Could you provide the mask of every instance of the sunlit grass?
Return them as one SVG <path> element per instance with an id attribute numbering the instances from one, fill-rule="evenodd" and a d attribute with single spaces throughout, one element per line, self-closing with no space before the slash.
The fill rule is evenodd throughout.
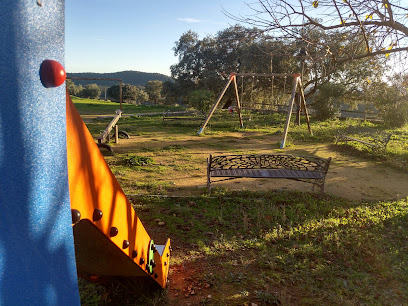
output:
<path id="1" fill-rule="evenodd" d="M 195 256 L 203 255 L 211 264 L 213 273 L 219 276 L 212 281 L 221 286 L 226 284 L 250 289 L 268 284 L 267 288 L 289 285 L 297 290 L 300 297 L 299 302 L 318 301 L 337 304 L 341 301 L 351 303 L 385 303 L 398 304 L 408 297 L 408 251 L 406 243 L 408 236 L 408 200 L 392 202 L 368 203 L 351 203 L 340 199 L 327 197 L 323 200 L 317 198 L 313 195 L 289 192 L 275 193 L 254 193 L 248 192 L 237 198 L 235 193 L 227 193 L 221 198 L 197 198 L 191 199 L 153 198 L 135 199 L 136 203 L 143 203 L 143 207 L 149 207 L 149 213 L 141 213 L 143 219 L 162 218 L 168 221 L 166 228 L 173 239 L 187 242 L 194 247 Z M 273 292 L 266 290 L 257 290 L 260 300 L 276 296 Z M 184 260 L 189 261 L 187 253 Z"/>
<path id="2" fill-rule="evenodd" d="M 268 135 L 282 135 L 285 117 L 277 114 L 252 114 L 244 113 L 244 129 L 240 128 L 238 118 L 226 113 L 220 113 L 212 119 L 204 135 L 189 142 L 184 141 L 177 143 L 180 137 L 196 135 L 201 122 L 173 122 L 163 125 L 161 116 L 120 118 L 119 127 L 134 136 L 150 138 L 151 142 L 141 144 L 125 154 L 105 156 L 126 194 L 143 195 L 132 197 L 133 206 L 148 231 L 159 232 L 172 239 L 172 244 L 181 248 L 172 255 L 172 267 L 195 262 L 202 264 L 203 271 L 193 276 L 196 281 L 211 286 L 212 299 L 203 298 L 202 303 L 218 305 L 241 305 L 256 300 L 258 304 L 351 305 L 363 304 L 374 305 L 380 304 L 403 305 L 408 299 L 408 200 L 366 203 L 348 201 L 327 195 L 322 198 L 312 193 L 278 191 L 270 192 L 231 191 L 215 188 L 212 197 L 204 196 L 175 198 L 149 195 L 165 195 L 176 188 L 176 183 L 167 176 L 172 173 L 188 173 L 192 178 L 198 173 L 205 176 L 205 161 L 196 148 L 209 148 L 209 151 L 247 154 L 258 153 L 250 147 L 242 148 L 231 145 L 261 141 Z M 381 124 L 347 120 L 316 122 L 312 121 L 313 136 L 309 135 L 306 124 L 290 127 L 287 144 L 291 149 L 325 143 L 329 149 L 346 156 L 353 156 L 397 169 L 408 170 L 408 127 L 391 131 Z M 360 124 L 394 133 L 385 155 L 379 155 L 360 144 L 334 145 L 334 137 L 338 129 Z M 84 294 L 89 296 L 89 303 L 104 303 L 106 296 L 96 288 L 96 296 L 85 285 Z M 93 121 L 87 124 L 94 136 L 107 125 L 110 119 Z M 124 164 L 125 159 L 132 156 L 151 158 L 152 162 L 141 165 Z M 285 154 L 277 142 L 268 144 L 273 152 Z M 163 220 L 166 224 L 158 229 L 156 219 Z M 162 304 L 166 303 L 165 297 L 161 296 Z"/>

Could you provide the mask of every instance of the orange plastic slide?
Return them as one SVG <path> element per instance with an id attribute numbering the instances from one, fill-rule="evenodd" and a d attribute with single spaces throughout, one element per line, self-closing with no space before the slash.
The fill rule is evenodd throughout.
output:
<path id="1" fill-rule="evenodd" d="M 100 152 L 92 136 L 83 122 L 67 91 L 66 107 L 67 111 L 67 145 L 69 184 L 76 259 L 78 274 L 82 277 L 92 280 L 104 279 L 144 277 L 150 278 L 164 288 L 166 285 L 169 268 L 170 250 L 170 239 L 163 245 L 155 245 L 136 214 L 130 203 Z"/>

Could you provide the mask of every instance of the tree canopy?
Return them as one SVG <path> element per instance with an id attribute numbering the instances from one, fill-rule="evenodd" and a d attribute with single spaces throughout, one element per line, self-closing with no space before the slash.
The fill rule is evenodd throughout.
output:
<path id="1" fill-rule="evenodd" d="M 288 53 L 295 52 L 295 45 L 291 42 L 287 43 L 281 40 L 266 39 L 261 32 L 256 29 L 251 29 L 236 25 L 220 31 L 214 36 L 209 35 L 200 40 L 198 36 L 195 32 L 189 31 L 183 34 L 175 44 L 174 50 L 175 54 L 179 58 L 179 62 L 171 67 L 172 76 L 181 90 L 180 94 L 188 95 L 189 92 L 198 89 L 206 89 L 218 93 L 224 85 L 231 72 L 236 72 L 279 73 L 283 72 L 292 73 L 299 72 L 300 66 L 300 62 L 290 57 L 278 54 L 278 50 L 286 50 Z M 257 86 L 270 86 L 260 82 Z"/>
<path id="2" fill-rule="evenodd" d="M 175 79 L 181 94 L 187 97 L 190 92 L 201 89 L 208 89 L 215 93 L 220 92 L 230 72 L 285 73 L 301 73 L 306 91 L 306 98 L 317 94 L 323 104 L 328 98 L 332 103 L 332 109 L 328 109 L 329 117 L 335 114 L 339 101 L 355 105 L 376 86 L 395 96 L 389 85 L 383 83 L 384 76 L 391 73 L 386 69 L 393 59 L 392 65 L 405 63 L 408 53 L 408 7 L 402 4 L 404 0 L 256 0 L 247 4 L 253 13 L 244 16 L 237 16 L 225 11 L 227 16 L 247 26 L 237 25 L 200 39 L 195 32 L 189 31 L 183 34 L 175 44 L 174 51 L 179 60 L 178 64 L 171 66 L 172 75 Z M 267 96 L 268 78 L 247 82 L 247 86 L 256 87 L 256 98 L 262 100 Z M 381 101 L 391 101 L 384 97 Z M 398 98 L 402 104 L 406 100 Z M 227 96 L 233 93 L 227 92 Z"/>
<path id="3" fill-rule="evenodd" d="M 302 31 L 321 44 L 317 45 L 307 45 L 303 40 L 278 38 L 273 37 L 264 30 L 236 25 L 220 31 L 214 36 L 210 36 L 200 39 L 197 34 L 191 31 L 184 33 L 176 43 L 174 49 L 175 53 L 179 58 L 179 63 L 171 67 L 172 74 L 181 90 L 180 94 L 188 97 L 188 93 L 197 89 L 207 89 L 216 93 L 220 92 L 230 72 L 285 73 L 302 73 L 304 84 L 308 88 L 306 96 L 308 97 L 314 94 L 321 85 L 330 81 L 343 85 L 345 90 L 350 94 L 358 91 L 367 80 L 377 80 L 383 73 L 385 57 L 378 59 L 369 58 L 348 62 L 338 63 L 321 54 L 320 45 L 342 46 L 344 50 L 354 48 L 353 46 L 358 43 L 359 37 L 352 37 L 346 40 L 342 33 L 335 31 L 328 33 L 318 28 L 308 27 L 302 28 Z M 260 78 L 245 83 L 244 95 L 251 90 L 251 97 L 261 100 L 270 93 L 271 80 L 267 78 Z M 283 88 L 284 80 L 275 79 L 274 86 Z M 227 92 L 227 96 L 232 96 L 233 92 Z M 257 95 L 252 94 L 254 88 Z"/>
<path id="4" fill-rule="evenodd" d="M 137 104 L 148 100 L 148 96 L 146 92 L 140 87 L 128 84 L 123 84 L 122 87 L 122 98 L 124 102 L 132 104 Z M 113 101 L 119 102 L 120 98 L 120 93 L 119 84 L 115 84 L 108 88 L 108 97 Z"/>
<path id="5" fill-rule="evenodd" d="M 145 91 L 146 91 L 148 95 L 150 100 L 153 100 L 156 105 L 158 101 L 162 99 L 161 95 L 163 83 L 162 81 L 155 80 L 153 81 L 148 81 L 145 87 Z"/>

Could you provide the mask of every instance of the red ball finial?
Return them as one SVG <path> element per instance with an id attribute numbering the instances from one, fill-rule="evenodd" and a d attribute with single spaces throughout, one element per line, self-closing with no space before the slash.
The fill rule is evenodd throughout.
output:
<path id="1" fill-rule="evenodd" d="M 52 60 L 44 60 L 41 65 L 40 68 L 40 78 L 42 83 L 44 87 L 49 88 L 53 87 L 57 87 L 63 84 L 66 79 L 66 73 L 64 68 L 59 62 Z"/>

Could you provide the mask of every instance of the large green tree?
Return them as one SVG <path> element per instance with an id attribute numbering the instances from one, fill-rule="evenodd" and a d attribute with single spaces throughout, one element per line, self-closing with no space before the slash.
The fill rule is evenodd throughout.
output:
<path id="1" fill-rule="evenodd" d="M 123 84 L 122 87 L 122 101 L 127 103 L 131 103 L 137 100 L 137 87 L 129 84 Z M 112 101 L 116 101 L 119 102 L 120 100 L 120 86 L 119 84 L 115 84 L 110 87 L 109 87 L 107 92 L 108 96 Z"/>
<path id="2" fill-rule="evenodd" d="M 166 103 L 168 104 L 172 104 L 177 103 L 178 99 L 180 95 L 180 89 L 178 84 L 172 80 L 168 80 L 164 82 L 163 81 L 162 92 L 161 90 L 161 95 Z"/>
<path id="3" fill-rule="evenodd" d="M 384 82 L 370 83 L 367 87 L 368 96 L 374 103 L 379 112 L 379 116 L 383 119 L 386 124 L 392 127 L 401 127 L 408 123 L 408 74 L 397 74 L 389 78 L 388 82 Z"/>
<path id="4" fill-rule="evenodd" d="M 145 90 L 149 96 L 149 99 L 153 101 L 154 101 L 155 104 L 162 99 L 161 94 L 163 83 L 162 81 L 154 80 L 152 81 L 148 81 L 145 87 Z"/>
<path id="5" fill-rule="evenodd" d="M 283 49 L 288 56 L 295 51 L 294 44 L 268 38 L 255 28 L 251 29 L 236 25 L 220 31 L 214 37 L 209 35 L 200 40 L 198 35 L 191 31 L 184 33 L 176 43 L 174 49 L 175 55 L 179 57 L 179 62 L 171 67 L 172 76 L 181 90 L 180 94 L 186 96 L 192 91 L 198 89 L 207 89 L 217 94 L 223 87 L 231 72 L 276 73 L 292 73 L 299 72 L 300 62 L 297 58 L 281 55 Z M 261 91 L 271 87 L 271 79 L 263 78 L 258 81 L 256 90 Z M 227 95 L 233 95 L 231 90 Z M 246 87 L 250 86 L 247 82 Z"/>

